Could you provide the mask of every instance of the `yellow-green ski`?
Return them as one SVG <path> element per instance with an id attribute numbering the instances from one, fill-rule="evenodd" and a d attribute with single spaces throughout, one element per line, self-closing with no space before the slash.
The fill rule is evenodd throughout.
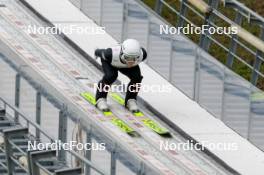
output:
<path id="1" fill-rule="evenodd" d="M 116 126 L 122 131 L 128 134 L 133 137 L 139 137 L 140 135 L 133 129 L 122 120 L 117 117 L 110 111 L 105 111 L 107 112 L 102 112 L 106 117 L 110 117 L 112 124 L 114 124 Z M 82 97 L 93 105 L 96 105 L 96 100 L 93 94 L 89 92 L 84 92 L 80 94 Z"/>
<path id="2" fill-rule="evenodd" d="M 165 137 L 171 137 L 171 136 L 170 132 L 166 129 L 162 127 L 156 122 L 151 119 L 150 119 L 146 116 L 140 111 L 138 112 L 134 112 L 133 115 L 137 117 L 139 117 L 140 121 L 142 121 L 142 122 L 145 126 L 149 128 L 158 134 Z M 110 93 L 110 96 L 121 105 L 125 106 L 125 102 L 124 98 L 122 98 L 119 94 L 115 93 L 111 92 L 113 93 Z"/>

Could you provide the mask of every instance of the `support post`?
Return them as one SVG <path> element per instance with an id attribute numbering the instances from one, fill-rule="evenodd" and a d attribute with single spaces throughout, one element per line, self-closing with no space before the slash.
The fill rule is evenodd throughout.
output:
<path id="1" fill-rule="evenodd" d="M 180 16 L 179 14 L 178 19 L 177 26 L 179 27 L 183 27 L 184 25 L 184 19 L 182 17 L 186 15 L 187 9 L 186 5 L 184 4 L 187 3 L 187 0 L 183 0 L 181 1 L 180 12 Z"/>
<path id="2" fill-rule="evenodd" d="M 254 70 L 253 68 L 251 78 L 251 82 L 253 85 L 257 85 L 259 75 L 258 74 L 256 71 L 256 70 L 259 71 L 262 63 L 263 62 L 259 57 L 263 56 L 263 53 L 261 51 L 257 50 L 254 64 Z M 264 24 L 261 28 L 261 34 L 260 38 L 263 42 L 264 40 Z"/>
<path id="3" fill-rule="evenodd" d="M 207 51 L 208 51 L 210 46 L 211 40 L 209 38 L 210 34 L 207 30 L 205 34 L 201 34 L 200 41 L 200 47 Z M 205 20 L 204 25 L 206 25 L 209 27 L 207 28 L 212 27 L 211 22 L 213 22 L 214 18 L 214 14 L 212 13 L 206 13 L 205 16 Z M 209 3 L 208 3 L 211 8 L 214 9 L 218 8 L 219 2 L 219 0 L 209 0 Z"/>
<path id="4" fill-rule="evenodd" d="M 160 15 L 162 11 L 162 6 L 163 8 L 162 2 L 160 0 L 156 0 L 155 5 L 155 11 Z"/>
<path id="5" fill-rule="evenodd" d="M 115 144 L 111 152 L 111 173 L 109 174 L 114 175 L 116 174 L 116 146 Z"/>
<path id="6" fill-rule="evenodd" d="M 91 136 L 92 138 L 91 128 L 90 130 L 86 132 L 86 143 L 92 143 L 92 139 Z M 86 151 L 85 149 L 85 156 L 87 160 L 91 161 L 91 157 L 92 151 L 87 149 Z M 89 165 L 86 165 L 85 168 L 85 175 L 90 175 L 91 173 L 91 169 Z"/>
<path id="7" fill-rule="evenodd" d="M 64 143 L 67 142 L 67 123 L 66 108 L 64 105 L 63 107 L 59 113 L 59 131 L 58 136 L 60 141 Z M 64 161 L 66 161 L 66 157 L 65 150 L 64 151 L 63 149 L 59 151 L 59 160 Z"/>
<path id="8" fill-rule="evenodd" d="M 141 162 L 140 165 L 140 167 L 138 171 L 137 175 L 145 175 L 145 167 L 143 162 Z"/>
<path id="9" fill-rule="evenodd" d="M 18 109 L 20 105 L 20 86 L 21 82 L 20 84 L 21 77 L 19 73 L 16 74 L 15 83 L 15 105 Z M 15 111 L 15 121 L 16 123 L 19 122 L 19 113 L 18 115 L 17 111 Z"/>
<path id="10" fill-rule="evenodd" d="M 235 53 L 237 48 L 237 42 L 234 40 L 238 39 L 238 37 L 235 33 L 234 35 L 233 33 L 230 45 L 228 54 L 227 58 L 227 62 L 226 65 L 230 68 L 232 68 L 234 57 L 232 54 L 233 53 Z M 235 23 L 238 23 L 236 24 L 240 25 L 242 21 L 242 16 L 239 11 L 236 12 Z"/>
<path id="11" fill-rule="evenodd" d="M 41 125 L 41 94 L 42 93 L 38 92 L 36 94 L 36 123 L 39 125 Z M 39 141 L 40 139 L 40 132 L 36 127 L 36 137 Z"/>
<path id="12" fill-rule="evenodd" d="M 194 101 L 199 102 L 200 90 L 200 78 L 201 64 L 201 60 L 200 49 L 198 47 L 196 48 L 195 65 L 194 77 L 195 79 L 194 84 L 193 97 Z"/>

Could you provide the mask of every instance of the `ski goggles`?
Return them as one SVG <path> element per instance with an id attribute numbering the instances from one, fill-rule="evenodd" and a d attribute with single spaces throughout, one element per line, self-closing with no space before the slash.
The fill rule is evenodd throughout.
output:
<path id="1" fill-rule="evenodd" d="M 123 55 L 123 56 L 125 60 L 125 61 L 130 62 L 134 61 L 134 62 L 138 60 L 139 58 L 139 56 L 125 55 Z"/>

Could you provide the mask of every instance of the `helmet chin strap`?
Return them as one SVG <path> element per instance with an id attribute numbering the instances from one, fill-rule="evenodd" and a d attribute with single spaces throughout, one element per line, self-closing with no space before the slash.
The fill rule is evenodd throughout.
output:
<path id="1" fill-rule="evenodd" d="M 123 52 L 121 56 L 120 54 L 120 59 L 122 63 L 126 64 L 126 61 L 124 57 L 124 56 Z"/>
<path id="2" fill-rule="evenodd" d="M 123 46 L 121 44 L 120 57 L 121 62 L 126 64 L 126 60 L 124 59 Z"/>

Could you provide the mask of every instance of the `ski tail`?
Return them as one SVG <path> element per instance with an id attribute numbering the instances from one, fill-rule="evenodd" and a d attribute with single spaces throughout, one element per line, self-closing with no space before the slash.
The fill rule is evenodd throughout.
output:
<path id="1" fill-rule="evenodd" d="M 118 127 L 122 132 L 124 132 L 133 137 L 140 137 L 140 134 L 132 128 L 122 120 L 117 117 L 110 111 L 102 111 L 103 115 L 107 117 L 110 117 L 111 121 L 111 123 Z M 96 105 L 96 100 L 93 94 L 89 92 L 84 92 L 79 94 L 87 101 L 93 105 Z"/>

